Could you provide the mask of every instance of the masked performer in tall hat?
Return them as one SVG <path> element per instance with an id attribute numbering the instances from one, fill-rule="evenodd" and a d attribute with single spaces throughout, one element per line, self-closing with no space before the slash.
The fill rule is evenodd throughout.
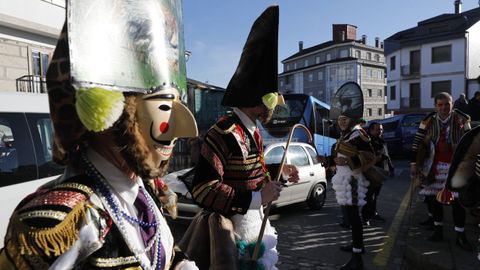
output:
<path id="1" fill-rule="evenodd" d="M 443 92 L 436 95 L 434 99 L 436 111 L 431 113 L 422 120 L 412 145 L 411 170 L 410 170 L 412 181 L 418 182 L 422 181 L 424 186 L 419 193 L 425 196 L 429 212 L 433 214 L 434 228 L 434 233 L 427 239 L 430 241 L 441 241 L 443 238 L 443 208 L 442 203 L 447 204 L 451 204 L 454 223 L 457 234 L 456 242 L 459 247 L 468 251 L 472 249 L 465 236 L 464 228 L 466 215 L 465 210 L 454 197 L 457 197 L 458 193 L 451 193 L 445 186 L 446 181 L 453 154 L 461 138 L 466 132 L 470 130 L 470 120 L 469 116 L 458 110 L 452 110 L 452 97 L 447 93 Z"/>
<path id="2" fill-rule="evenodd" d="M 239 64 L 228 86 L 221 105 L 233 107 L 233 114 L 221 118 L 206 134 L 193 182 L 193 198 L 205 209 L 189 228 L 180 244 L 189 246 L 186 252 L 196 262 L 200 269 L 237 269 L 248 265 L 248 261 L 260 231 L 263 215 L 262 206 L 277 199 L 281 189 L 281 183 L 271 181 L 270 173 L 263 160 L 263 145 L 255 121 L 268 122 L 279 99 L 284 100 L 277 94 L 277 52 L 279 11 L 276 5 L 265 10 L 254 23 L 243 50 Z M 274 228 L 267 223 L 261 255 L 258 262 L 262 269 L 274 269 L 278 258 L 276 249 L 277 237 Z M 210 254 L 193 254 L 199 251 L 194 242 L 196 237 L 206 237 L 210 239 Z M 196 223 L 200 218 L 209 216 L 210 234 L 206 236 Z M 293 165 L 286 165 L 284 171 L 291 181 L 298 182 L 298 171 Z M 219 224 L 224 229 L 216 228 L 215 224 Z M 218 235 L 226 231 L 226 235 Z"/>
<path id="3" fill-rule="evenodd" d="M 368 134 L 358 125 L 358 121 L 363 115 L 363 94 L 360 87 L 355 82 L 348 82 L 339 88 L 332 101 L 333 110 L 330 116 L 334 117 L 339 114 L 337 121 L 341 131 L 341 136 L 337 141 L 332 154 L 336 167 L 336 173 L 332 179 L 333 188 L 335 191 L 337 202 L 344 207 L 348 220 L 351 225 L 352 239 L 352 243 L 348 245 L 340 247 L 342 251 L 353 252 L 351 259 L 340 269 L 363 269 L 363 261 L 361 255 L 364 251 L 363 238 L 363 230 L 359 207 L 366 204 L 365 197 L 369 183 L 364 174 L 364 171 L 373 166 L 375 162 L 373 149 L 371 146 Z M 343 106 L 346 100 L 348 100 L 349 106 Z"/>
<path id="4" fill-rule="evenodd" d="M 40 188 L 21 202 L 12 214 L 0 260 L 0 269 L 198 269 L 193 262 L 185 260 L 182 253 L 175 248 L 171 232 L 154 198 L 147 190 L 152 190 L 164 200 L 169 208 L 176 202 L 168 202 L 167 189 L 159 178 L 166 170 L 177 137 L 197 136 L 196 124 L 191 113 L 181 102 L 179 97 L 186 89 L 184 50 L 180 1 L 154 0 L 139 1 L 82 0 L 67 2 L 67 18 L 47 73 L 47 82 L 51 115 L 55 132 L 54 159 L 67 167 L 65 173 L 58 179 Z"/>
<path id="5" fill-rule="evenodd" d="M 456 149 L 448 175 L 446 187 L 454 191 L 458 192 L 458 200 L 460 204 L 470 210 L 471 214 L 477 219 L 477 223 L 480 227 L 480 126 L 479 126 L 466 133 L 461 139 Z M 480 241 L 476 249 L 477 253 L 477 257 L 480 261 Z"/>

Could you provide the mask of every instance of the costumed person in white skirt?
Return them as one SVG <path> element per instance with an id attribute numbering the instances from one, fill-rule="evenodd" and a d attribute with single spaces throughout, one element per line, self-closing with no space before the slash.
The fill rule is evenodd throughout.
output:
<path id="1" fill-rule="evenodd" d="M 186 92 L 185 65 L 181 10 L 181 1 L 149 0 L 139 2 L 104 0 L 67 1 L 67 18 L 47 73 L 47 84 L 52 122 L 55 130 L 53 155 L 56 162 L 67 166 L 64 175 L 41 187 L 34 193 L 23 199 L 11 216 L 4 247 L 0 255 L 0 269 L 98 269 L 191 270 L 198 269 L 174 244 L 174 239 L 157 201 L 157 197 L 175 215 L 176 197 L 159 178 L 166 172 L 175 142 L 180 137 L 194 137 L 198 134 L 193 114 L 181 103 L 180 95 Z"/>
<path id="2" fill-rule="evenodd" d="M 251 258 L 260 230 L 263 217 L 263 206 L 277 199 L 282 187 L 281 183 L 270 180 L 277 173 L 271 168 L 266 166 L 263 155 L 263 145 L 256 121 L 267 123 L 271 117 L 276 105 L 284 101 L 277 91 L 277 59 L 279 6 L 273 6 L 266 9 L 254 23 L 245 45 L 236 71 L 229 83 L 221 105 L 233 107 L 233 114 L 222 117 L 215 125 L 208 130 L 203 143 L 193 182 L 193 198 L 204 209 L 193 221 L 180 244 L 190 258 L 196 262 L 200 269 L 251 269 Z M 257 264 L 258 269 L 276 269 L 278 258 L 276 247 L 277 241 L 276 231 L 267 220 L 266 227 Z M 298 182 L 298 170 L 292 165 L 284 165 L 285 181 Z M 209 253 L 198 248 L 199 241 L 209 240 L 202 249 L 207 249 Z M 202 225 L 207 218 L 209 225 Z"/>
<path id="3" fill-rule="evenodd" d="M 340 116 L 338 116 L 337 123 L 340 128 L 341 136 L 337 141 L 332 154 L 336 167 L 336 173 L 332 179 L 333 188 L 335 192 L 337 202 L 343 206 L 348 219 L 351 225 L 352 239 L 352 243 L 348 245 L 340 247 L 343 251 L 352 252 L 352 257 L 346 264 L 342 266 L 341 270 L 354 269 L 363 269 L 363 262 L 361 254 L 364 253 L 363 234 L 363 229 L 360 211 L 361 207 L 366 204 L 365 198 L 369 183 L 364 174 L 363 171 L 372 166 L 375 162 L 374 153 L 368 134 L 359 126 L 358 121 L 363 115 L 363 99 L 359 95 L 363 95 L 359 86 L 355 83 L 347 83 L 338 90 L 337 94 L 344 97 L 339 97 L 340 103 L 345 99 L 350 99 L 345 93 L 352 91 L 349 93 L 358 93 L 358 107 L 354 108 L 350 107 L 346 109 L 340 106 Z M 336 106 L 335 97 L 332 106 Z"/>
<path id="4" fill-rule="evenodd" d="M 434 97 L 436 111 L 431 113 L 421 121 L 419 128 L 412 144 L 411 166 L 410 170 L 412 181 L 423 182 L 424 186 L 418 193 L 425 196 L 429 210 L 433 215 L 434 227 L 434 232 L 427 240 L 435 242 L 443 240 L 443 204 L 450 204 L 452 207 L 452 211 L 455 228 L 457 234 L 456 243 L 460 248 L 467 251 L 471 251 L 472 247 L 466 238 L 464 229 L 466 216 L 465 210 L 455 198 L 459 197 L 457 192 L 451 192 L 445 188 L 448 173 L 454 152 L 462 136 L 470 130 L 470 117 L 461 111 L 457 110 L 452 110 L 452 99 L 451 95 L 445 92 L 441 92 Z"/>

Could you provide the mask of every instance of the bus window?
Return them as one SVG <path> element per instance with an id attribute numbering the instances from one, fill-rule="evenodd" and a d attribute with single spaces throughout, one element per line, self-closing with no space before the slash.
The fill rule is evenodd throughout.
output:
<path id="1" fill-rule="evenodd" d="M 302 120 L 306 102 L 306 97 L 302 95 L 296 95 L 292 98 L 285 98 L 285 106 L 277 106 L 274 111 L 271 120 L 267 124 L 263 124 L 258 121 L 259 128 L 263 139 L 266 144 L 276 141 L 276 142 L 281 141 L 285 138 L 293 125 L 300 122 Z M 277 139 L 282 138 L 281 140 Z"/>
<path id="2" fill-rule="evenodd" d="M 319 107 L 321 106 L 316 105 L 315 108 L 315 114 L 316 130 L 316 134 L 322 135 L 326 134 L 326 132 L 324 128 L 326 128 L 328 127 L 325 127 L 324 122 L 328 119 L 329 111 L 325 108 Z"/>
<path id="3" fill-rule="evenodd" d="M 306 126 L 312 134 L 313 142 L 318 153 L 330 154 L 331 145 L 336 141 L 328 135 L 329 126 L 326 122 L 328 121 L 330 105 L 322 102 L 311 96 L 300 94 L 284 94 L 286 106 L 277 106 L 269 123 L 263 124 L 258 121 L 256 121 L 263 139 L 264 144 L 267 145 L 276 142 L 285 142 L 292 127 L 296 124 L 301 124 Z M 292 141 L 303 142 L 307 142 L 307 134 L 303 131 L 299 129 L 294 132 Z"/>
<path id="4" fill-rule="evenodd" d="M 0 151 L 0 187 L 1 187 L 37 179 L 37 169 L 35 159 L 35 153 L 32 144 L 29 129 L 26 123 L 24 115 L 21 113 L 0 113 L 0 134 L 1 138 Z"/>
<path id="5" fill-rule="evenodd" d="M 294 118 L 296 122 L 297 121 L 301 118 L 304 110 L 305 104 L 305 99 L 287 99 L 285 100 L 286 104 L 285 106 L 278 106 L 276 107 L 272 116 L 272 120 L 275 119 L 279 119 Z"/>

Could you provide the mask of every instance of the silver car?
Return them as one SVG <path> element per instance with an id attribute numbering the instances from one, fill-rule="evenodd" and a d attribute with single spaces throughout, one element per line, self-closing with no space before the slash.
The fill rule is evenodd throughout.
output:
<path id="1" fill-rule="evenodd" d="M 320 209 L 324 204 L 326 196 L 326 187 L 327 183 L 326 178 L 325 169 L 318 160 L 316 151 L 310 144 L 293 142 L 289 146 L 286 163 L 296 165 L 299 171 L 299 183 L 286 183 L 277 200 L 273 202 L 273 207 L 280 207 L 296 203 L 306 202 L 311 209 Z M 194 173 L 193 167 L 168 174 L 163 179 L 178 196 L 178 219 L 185 220 L 191 219 L 201 208 L 194 202 L 190 193 L 185 184 L 190 186 L 193 179 Z M 265 149 L 265 160 L 267 164 L 277 164 L 281 162 L 285 147 L 285 143 L 275 143 L 268 145 Z"/>

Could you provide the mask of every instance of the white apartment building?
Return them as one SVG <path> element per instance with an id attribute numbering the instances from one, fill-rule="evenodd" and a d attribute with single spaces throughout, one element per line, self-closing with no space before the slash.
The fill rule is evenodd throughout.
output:
<path id="1" fill-rule="evenodd" d="M 0 0 L 0 91 L 46 92 L 44 77 L 49 61 L 65 19 L 65 0 Z"/>
<path id="2" fill-rule="evenodd" d="M 449 92 L 455 101 L 461 93 L 465 93 L 469 99 L 474 96 L 475 91 L 479 91 L 480 61 L 480 7 L 461 13 L 460 1 L 456 1 L 456 13 L 444 14 L 419 22 L 417 26 L 397 33 L 385 40 L 385 51 L 387 62 L 387 110 L 393 110 L 395 114 L 413 112 L 424 112 L 431 111 L 434 107 L 433 97 L 440 92 Z"/>

